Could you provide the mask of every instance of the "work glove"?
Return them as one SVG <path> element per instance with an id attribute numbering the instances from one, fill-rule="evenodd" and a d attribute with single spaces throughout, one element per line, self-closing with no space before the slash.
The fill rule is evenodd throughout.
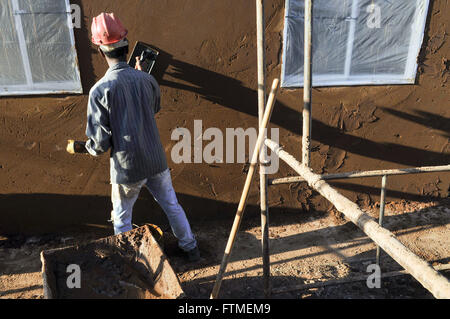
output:
<path id="1" fill-rule="evenodd" d="M 82 153 L 88 153 L 88 152 L 85 146 L 86 143 L 81 141 L 68 140 L 68 143 L 66 148 L 67 152 L 71 154 Z"/>

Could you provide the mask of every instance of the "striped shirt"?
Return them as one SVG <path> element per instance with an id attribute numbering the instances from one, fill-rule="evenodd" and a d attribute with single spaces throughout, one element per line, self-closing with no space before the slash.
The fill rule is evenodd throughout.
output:
<path id="1" fill-rule="evenodd" d="M 97 156 L 110 150 L 110 176 L 112 184 L 129 184 L 137 182 L 166 170 L 168 165 L 154 116 L 160 109 L 160 91 L 159 86 L 154 77 L 144 72 L 133 69 L 125 62 L 121 62 L 110 67 L 102 79 L 90 90 L 87 114 L 87 121 L 86 134 L 88 138 L 86 148 L 91 155 Z"/>

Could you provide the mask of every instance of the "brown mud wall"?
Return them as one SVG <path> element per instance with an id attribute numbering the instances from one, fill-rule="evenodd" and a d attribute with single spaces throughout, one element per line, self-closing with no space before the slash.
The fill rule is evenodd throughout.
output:
<path id="1" fill-rule="evenodd" d="M 87 96 L 90 88 L 106 71 L 107 66 L 89 41 L 91 18 L 102 11 L 116 12 L 129 30 L 129 41 L 141 40 L 158 47 L 162 53 L 156 68 L 156 76 L 161 85 L 163 109 L 158 116 L 158 124 L 172 171 L 174 186 L 189 217 L 194 222 L 213 220 L 229 223 L 238 201 L 245 177 L 245 164 L 174 164 L 170 159 L 170 151 L 176 142 L 169 139 L 175 127 L 185 127 L 193 131 L 194 119 L 202 119 L 204 128 L 255 127 L 257 122 L 255 1 L 153 0 L 145 1 L 75 0 L 81 7 L 83 16 L 82 29 L 74 29 L 84 91 L 83 95 L 0 98 L 0 233 L 28 233 L 58 231 L 70 226 L 87 225 L 107 225 L 111 207 L 108 157 L 71 156 L 64 151 L 67 138 L 84 139 Z M 324 173 L 450 164 L 449 122 L 450 27 L 449 2 L 445 0 L 432 0 L 423 47 L 419 59 L 419 73 L 415 85 L 393 86 L 321 88 L 313 90 L 313 143 L 312 164 L 316 173 Z M 280 128 L 280 141 L 289 152 L 300 158 L 302 90 L 281 90 L 272 119 L 272 126 Z M 392 177 L 388 179 L 388 200 L 447 197 L 449 188 L 449 173 Z M 314 214 L 301 211 L 312 208 L 325 213 L 331 206 L 303 184 L 270 187 L 269 198 L 272 214 Z M 284 0 L 266 0 L 267 63 L 268 83 L 280 75 Z M 347 196 L 363 205 L 379 200 L 379 177 L 359 180 L 344 180 L 331 183 Z M 164 222 L 163 214 L 147 192 L 143 191 L 135 209 L 135 221 Z M 249 213 L 258 214 L 258 183 L 255 183 L 250 194 Z M 282 164 L 278 176 L 295 175 L 286 165 Z"/>

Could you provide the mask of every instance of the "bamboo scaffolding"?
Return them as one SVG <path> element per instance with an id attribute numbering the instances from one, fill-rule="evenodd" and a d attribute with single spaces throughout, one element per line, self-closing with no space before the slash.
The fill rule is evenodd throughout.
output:
<path id="1" fill-rule="evenodd" d="M 254 149 L 244 187 L 236 213 L 235 217 L 228 241 L 225 250 L 221 265 L 210 297 L 212 299 L 216 299 L 218 295 L 225 271 L 230 257 L 237 233 L 239 229 L 247 202 L 249 192 L 253 179 L 261 148 L 264 142 L 266 129 L 269 123 L 279 86 L 279 79 L 274 79 L 271 91 L 268 99 L 262 122 L 260 128 L 257 141 Z"/>
<path id="2" fill-rule="evenodd" d="M 440 274 L 428 263 L 413 253 L 398 240 L 393 233 L 382 227 L 375 221 L 361 210 L 357 205 L 339 193 L 323 180 L 321 176 L 313 173 L 310 168 L 306 167 L 299 162 L 291 155 L 282 149 L 276 142 L 266 139 L 265 144 L 275 153 L 301 176 L 307 181 L 309 185 L 327 199 L 342 213 L 362 230 L 378 245 L 417 280 L 437 298 L 445 298 L 450 299 L 450 281 Z"/>

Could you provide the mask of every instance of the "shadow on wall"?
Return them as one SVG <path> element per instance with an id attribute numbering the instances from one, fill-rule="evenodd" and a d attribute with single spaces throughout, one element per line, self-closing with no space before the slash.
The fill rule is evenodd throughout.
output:
<path id="1" fill-rule="evenodd" d="M 257 118 L 257 91 L 244 86 L 241 81 L 204 68 L 175 59 L 172 55 L 160 48 L 156 48 L 160 53 L 153 74 L 161 86 L 192 92 L 211 102 L 249 115 Z M 313 119 L 312 139 L 323 144 L 335 147 L 351 153 L 403 165 L 414 166 L 442 165 L 450 162 L 450 154 L 443 153 L 392 143 L 378 143 L 359 137 L 348 134 L 343 130 L 326 124 L 318 120 Z M 84 93 L 87 94 L 97 80 L 93 70 L 93 56 L 98 53 L 91 45 L 89 29 L 85 19 L 81 20 L 81 28 L 74 30 Z M 272 117 L 271 122 L 297 135 L 301 135 L 302 129 L 302 114 L 277 100 Z M 429 127 L 436 125 L 447 133 L 449 120 L 438 115 L 423 112 L 417 116 L 406 115 L 394 110 L 383 110 L 416 123 Z M 72 3 L 80 6 L 83 16 L 83 6 L 81 0 L 73 0 Z"/>
<path id="2" fill-rule="evenodd" d="M 439 190 L 435 184 L 422 185 L 421 189 L 416 190 L 422 195 L 419 195 L 392 190 L 387 189 L 387 195 L 391 198 L 395 198 L 407 200 L 412 201 L 418 201 L 426 199 L 436 199 L 440 198 L 439 194 Z M 380 188 L 378 187 L 365 186 L 355 183 L 350 183 L 330 181 L 330 185 L 338 189 L 343 190 L 347 190 L 353 192 L 357 194 L 367 194 L 370 196 L 379 196 L 380 192 Z M 448 176 L 449 174 L 445 175 Z"/>
<path id="3" fill-rule="evenodd" d="M 442 131 L 442 137 L 450 139 L 450 118 L 443 117 L 429 112 L 418 110 L 414 110 L 415 114 L 411 114 L 401 111 L 383 107 L 382 109 L 383 111 L 402 119 L 415 123 L 437 130 Z"/>
<path id="4" fill-rule="evenodd" d="M 160 53 L 153 74 L 161 86 L 192 92 L 211 102 L 253 116 L 257 119 L 257 91 L 246 87 L 238 80 L 176 59 L 169 53 L 160 48 L 156 48 Z M 323 144 L 335 147 L 351 153 L 403 165 L 414 166 L 442 165 L 450 162 L 450 154 L 443 153 L 392 143 L 378 143 L 359 137 L 348 134 L 343 130 L 313 119 L 312 139 Z M 74 29 L 84 92 L 87 94 L 96 81 L 92 58 L 96 51 L 91 45 L 89 29 L 85 19 L 81 20 L 81 28 Z M 275 106 L 271 121 L 276 125 L 298 135 L 302 133 L 302 114 L 278 101 Z M 448 138 L 449 119 L 433 114 L 419 111 L 417 116 L 383 108 L 387 112 L 412 122 L 442 130 Z M 74 0 L 70 3 L 79 5 L 83 14 L 83 5 L 81 0 Z M 426 33 L 424 43 L 428 42 L 428 35 Z M 431 22 L 429 14 L 427 25 Z M 435 5 L 433 0 L 430 8 Z"/>
<path id="5" fill-rule="evenodd" d="M 369 289 L 365 281 L 358 281 L 345 284 L 335 285 L 329 285 L 319 289 L 304 289 L 300 290 L 294 289 L 290 292 L 272 294 L 271 299 L 318 299 L 322 300 L 327 299 L 387 299 L 394 298 L 400 295 L 404 298 L 417 299 L 434 299 L 433 295 L 429 292 L 417 281 L 409 277 L 403 278 L 394 277 L 383 280 L 383 289 Z M 219 298 L 226 299 L 264 299 L 263 288 L 263 278 L 257 277 L 231 278 L 227 276 L 222 283 Z M 210 276 L 205 278 L 191 280 L 182 283 L 183 288 L 189 299 L 190 298 L 208 299 L 213 288 L 215 277 Z M 301 277 L 272 274 L 271 282 L 274 289 L 285 289 L 303 285 L 312 282 Z M 356 275 L 352 273 L 343 277 L 342 280 L 352 278 Z M 326 265 L 330 269 L 334 269 L 336 265 Z M 366 274 L 362 272 L 357 275 Z"/>
<path id="6" fill-rule="evenodd" d="M 435 11 L 435 6 L 439 6 L 436 4 L 436 0 L 429 0 L 429 6 L 428 13 L 425 26 L 426 26 L 422 46 L 419 52 L 418 59 L 417 57 L 418 67 L 422 66 L 427 59 L 427 54 L 429 53 L 428 51 L 430 47 L 430 41 L 433 37 L 430 37 L 430 30 L 431 22 L 433 15 Z M 417 71 L 415 82 L 415 83 L 419 83 L 419 79 L 421 75 L 420 68 L 418 73 Z M 439 9 L 437 9 L 437 12 L 439 12 Z"/>
<path id="7" fill-rule="evenodd" d="M 112 225 L 109 221 L 112 206 L 110 198 L 105 196 L 95 196 L 48 194 L 0 194 L 0 234 L 8 235 L 19 234 L 40 234 L 63 231 L 72 227 L 87 225 L 97 225 L 103 227 L 111 227 L 112 234 Z M 185 210 L 191 222 L 197 224 L 213 222 L 222 222 L 231 224 L 238 204 L 191 196 L 184 194 L 177 194 L 179 201 Z M 133 222 L 139 225 L 146 223 L 160 224 L 163 230 L 168 230 L 169 226 L 165 214 L 147 191 L 143 191 L 134 207 Z M 320 209 L 307 211 L 297 208 L 273 207 L 269 208 L 271 213 L 271 225 L 286 225 L 294 223 L 301 223 L 307 220 L 324 218 L 329 212 Z M 430 196 L 426 197 L 400 192 L 391 193 L 388 189 L 389 195 L 412 200 L 438 200 L 441 198 Z M 247 205 L 244 220 L 251 220 L 260 216 L 260 205 Z M 359 193 L 361 189 L 354 185 L 337 184 L 337 188 L 347 189 L 349 188 Z M 364 189 L 365 192 L 369 192 L 373 189 Z"/>
<path id="8" fill-rule="evenodd" d="M 253 116 L 258 117 L 256 104 L 257 98 L 257 91 L 243 86 L 241 81 L 173 58 L 169 53 L 157 48 L 160 52 L 155 77 L 162 86 L 192 92 L 213 103 Z M 332 146 L 348 152 L 367 157 L 409 166 L 420 166 L 443 165 L 450 162 L 450 154 L 443 153 L 392 143 L 379 143 L 363 138 L 348 134 L 342 129 L 330 126 L 318 120 L 313 119 L 312 139 L 323 144 Z M 272 116 L 271 122 L 278 126 L 290 131 L 295 134 L 301 135 L 302 127 L 302 114 L 277 100 Z M 410 117 L 406 119 L 425 126 L 439 125 L 440 129 L 448 127 L 448 120 L 435 114 L 421 114 L 422 118 Z M 177 80 L 190 83 L 188 84 L 177 82 Z M 167 80 L 168 76 L 175 80 Z"/>

